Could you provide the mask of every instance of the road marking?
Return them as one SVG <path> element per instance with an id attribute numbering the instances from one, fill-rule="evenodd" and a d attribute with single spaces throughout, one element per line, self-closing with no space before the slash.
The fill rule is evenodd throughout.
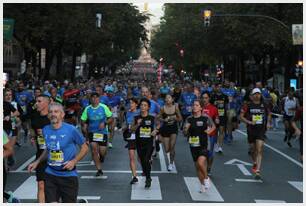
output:
<path id="1" fill-rule="evenodd" d="M 286 201 L 280 200 L 269 200 L 255 199 L 254 201 L 257 203 L 286 203 Z"/>
<path id="2" fill-rule="evenodd" d="M 144 188 L 145 184 L 145 177 L 138 177 L 138 183 L 132 185 L 131 198 L 131 200 L 162 200 L 161 190 L 160 186 L 159 179 L 158 177 L 151 177 L 152 179 L 151 186 L 148 190 Z"/>
<path id="3" fill-rule="evenodd" d="M 250 166 L 252 166 L 252 164 L 247 162 L 242 161 L 237 159 L 233 159 L 231 160 L 230 160 L 224 163 L 224 164 L 228 165 L 229 164 L 235 164 L 233 163 L 238 162 L 238 164 L 242 164 Z"/>
<path id="4" fill-rule="evenodd" d="M 129 170 L 103 170 L 103 173 L 126 173 L 131 174 L 131 171 Z M 77 173 L 95 173 L 98 171 L 96 170 L 77 170 Z M 152 174 L 169 174 L 169 172 L 167 171 L 151 171 Z M 24 170 L 22 171 L 10 171 L 10 173 L 29 173 L 29 172 Z M 135 171 L 139 174 L 140 174 L 143 172 L 140 170 Z"/>
<path id="5" fill-rule="evenodd" d="M 252 176 L 252 175 L 246 168 L 243 164 L 237 164 L 238 167 L 244 175 L 248 176 Z"/>
<path id="6" fill-rule="evenodd" d="M 15 190 L 14 195 L 20 199 L 37 199 L 37 187 L 36 176 L 31 176 L 28 178 Z"/>
<path id="7" fill-rule="evenodd" d="M 235 179 L 235 181 L 240 182 L 252 182 L 263 183 L 263 181 L 262 180 L 248 179 Z"/>
<path id="8" fill-rule="evenodd" d="M 159 157 L 160 161 L 161 171 L 167 171 L 168 172 L 166 163 L 165 158 L 165 157 L 162 146 L 161 147 L 159 153 Z"/>
<path id="9" fill-rule="evenodd" d="M 107 176 L 81 176 L 81 179 L 106 179 L 109 177 Z"/>
<path id="10" fill-rule="evenodd" d="M 34 156 L 33 156 L 24 163 L 18 168 L 14 171 L 16 171 L 19 172 L 25 169 L 29 164 L 35 160 L 36 156 L 35 154 Z"/>
<path id="11" fill-rule="evenodd" d="M 224 202 L 224 200 L 211 180 L 210 181 L 210 188 L 204 193 L 200 193 L 200 183 L 197 177 L 184 177 L 184 180 L 188 188 L 190 194 L 193 201 L 207 201 L 220 202 Z"/>
<path id="12" fill-rule="evenodd" d="M 265 143 L 264 144 L 265 146 L 278 153 L 284 157 L 291 161 L 302 168 L 303 168 L 303 165 L 299 162 L 290 157 L 277 149 Z M 237 129 L 236 131 L 246 136 L 248 135 L 244 132 L 241 132 L 243 131 Z"/>
<path id="13" fill-rule="evenodd" d="M 101 196 L 77 196 L 77 199 L 81 199 L 92 200 L 101 200 Z"/>
<path id="14" fill-rule="evenodd" d="M 297 181 L 288 181 L 289 185 L 290 184 L 301 192 L 303 192 L 303 182 Z"/>

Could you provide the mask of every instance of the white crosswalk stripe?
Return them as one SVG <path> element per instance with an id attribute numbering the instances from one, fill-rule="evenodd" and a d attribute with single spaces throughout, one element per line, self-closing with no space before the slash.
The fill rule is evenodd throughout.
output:
<path id="1" fill-rule="evenodd" d="M 158 177 L 151 177 L 152 179 L 151 187 L 148 189 L 146 189 L 144 188 L 145 184 L 145 177 L 138 177 L 138 183 L 132 185 L 131 198 L 131 200 L 162 200 L 162 196 L 161 191 L 159 179 Z"/>

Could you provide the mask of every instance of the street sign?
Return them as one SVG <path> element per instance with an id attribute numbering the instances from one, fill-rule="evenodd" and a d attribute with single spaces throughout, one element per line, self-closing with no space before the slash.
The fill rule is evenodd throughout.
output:
<path id="1" fill-rule="evenodd" d="M 4 19 L 3 22 L 3 34 L 4 40 L 8 40 L 7 41 L 11 40 L 13 36 L 14 24 L 14 19 Z"/>
<path id="2" fill-rule="evenodd" d="M 292 31 L 293 45 L 303 45 L 303 24 L 293 24 L 292 27 Z"/>

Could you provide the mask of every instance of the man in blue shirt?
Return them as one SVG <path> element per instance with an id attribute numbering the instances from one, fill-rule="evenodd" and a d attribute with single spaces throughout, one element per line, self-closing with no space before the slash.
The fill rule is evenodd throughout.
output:
<path id="1" fill-rule="evenodd" d="M 183 119 L 183 123 L 181 128 L 181 130 L 183 126 L 185 121 L 189 115 L 190 116 L 192 113 L 192 108 L 194 100 L 198 99 L 197 98 L 193 91 L 193 85 L 190 83 L 189 82 L 186 86 L 186 91 L 182 93 L 180 98 L 179 100 L 179 104 L 180 104 L 182 109 L 181 110 L 182 115 Z"/>
<path id="2" fill-rule="evenodd" d="M 47 203 L 54 202 L 59 202 L 60 197 L 64 203 L 72 203 L 77 201 L 78 187 L 78 177 L 76 169 L 76 165 L 87 153 L 88 147 L 83 136 L 73 125 L 65 123 L 63 121 L 65 113 L 62 105 L 58 103 L 52 103 L 49 108 L 49 116 L 51 124 L 44 127 L 42 132 L 45 139 L 46 148 L 38 159 L 28 166 L 28 171 L 31 172 L 36 169 L 40 162 L 47 159 L 47 164 L 45 180 L 45 198 Z M 81 147 L 79 152 L 77 153 L 76 144 Z"/>

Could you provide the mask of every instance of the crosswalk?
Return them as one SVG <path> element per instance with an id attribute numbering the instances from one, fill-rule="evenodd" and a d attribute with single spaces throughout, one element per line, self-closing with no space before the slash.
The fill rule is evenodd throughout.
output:
<path id="1" fill-rule="evenodd" d="M 139 182 L 131 186 L 130 195 L 130 201 L 163 201 L 163 192 L 162 188 L 164 184 L 160 182 L 160 177 L 156 176 L 152 176 L 152 183 L 151 188 L 148 189 L 144 188 L 145 182 L 145 177 L 139 177 Z M 184 187 L 186 187 L 190 197 L 192 201 L 197 202 L 225 202 L 225 200 L 212 180 L 210 180 L 210 188 L 204 193 L 199 192 L 200 187 L 198 177 L 183 177 L 185 183 Z M 14 192 L 15 196 L 23 200 L 36 200 L 37 189 L 36 176 L 29 176 Z M 79 194 L 78 198 L 82 199 L 93 200 L 103 202 L 102 196 L 91 196 L 87 194 Z M 278 203 L 285 202 L 284 200 L 253 199 L 255 203 Z M 101 178 L 92 176 L 80 176 L 79 180 L 80 182 L 84 179 L 97 179 L 97 181 L 102 181 L 107 179 L 107 176 L 102 176 Z M 288 181 L 288 184 L 292 185 L 298 191 L 302 192 L 302 182 L 294 181 Z"/>

